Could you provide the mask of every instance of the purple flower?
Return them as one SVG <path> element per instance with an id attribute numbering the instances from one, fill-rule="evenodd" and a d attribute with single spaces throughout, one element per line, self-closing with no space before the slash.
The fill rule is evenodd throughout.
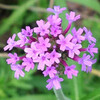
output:
<path id="1" fill-rule="evenodd" d="M 19 45 L 21 46 L 19 47 L 23 47 L 27 42 L 28 44 L 28 40 L 27 37 L 20 32 L 18 33 L 18 37 L 21 39 L 17 41 L 16 44 Z"/>
<path id="2" fill-rule="evenodd" d="M 4 47 L 4 51 L 8 50 L 9 48 L 9 51 L 13 49 L 13 47 L 17 46 L 16 45 L 16 41 L 15 40 L 16 34 L 13 34 L 12 38 L 10 37 L 7 41 L 7 43 L 8 45 Z"/>
<path id="3" fill-rule="evenodd" d="M 6 60 L 8 64 L 16 64 L 17 61 L 19 61 L 19 57 L 18 57 L 17 53 L 12 54 L 10 53 L 9 52 L 8 56 L 11 57 Z"/>
<path id="4" fill-rule="evenodd" d="M 98 48 L 94 48 L 95 44 L 96 43 L 93 43 L 89 45 L 87 49 L 87 50 L 94 58 L 94 53 L 98 53 Z"/>
<path id="5" fill-rule="evenodd" d="M 92 71 L 92 66 L 87 66 L 86 73 L 87 71 L 87 73 Z M 97 59 L 93 59 L 95 60 L 91 60 L 91 61 L 93 64 L 96 63 Z"/>
<path id="6" fill-rule="evenodd" d="M 42 51 L 47 51 L 47 47 L 48 49 L 51 45 L 49 42 L 49 38 L 44 39 L 43 37 L 39 37 L 38 39 L 39 43 L 37 44 L 37 48 L 41 50 Z"/>
<path id="7" fill-rule="evenodd" d="M 86 37 L 82 36 L 83 30 L 84 29 L 80 28 L 76 31 L 75 26 L 72 30 L 73 38 L 74 39 L 79 43 L 80 43 L 86 39 L 84 38 Z"/>
<path id="8" fill-rule="evenodd" d="M 86 71 L 87 67 L 85 66 L 92 66 L 93 63 L 92 62 L 90 58 L 90 55 L 83 54 L 83 57 L 79 59 L 78 63 L 82 65 L 82 71 Z"/>
<path id="9" fill-rule="evenodd" d="M 60 34 L 61 34 L 62 31 L 61 30 L 59 27 L 51 27 L 51 31 L 50 34 L 54 36 L 55 37 L 56 37 Z"/>
<path id="10" fill-rule="evenodd" d="M 72 58 L 73 58 L 75 54 L 77 55 L 81 54 L 80 53 L 79 49 L 83 47 L 82 46 L 81 44 L 76 44 L 76 40 L 74 43 L 73 41 L 74 45 L 72 49 L 67 47 L 66 46 L 66 50 L 68 50 L 68 56 Z"/>
<path id="11" fill-rule="evenodd" d="M 59 27 L 60 26 L 62 21 L 61 18 L 60 18 L 56 15 L 51 15 L 47 18 L 48 22 L 52 25 L 52 27 L 56 28 L 54 27 Z"/>
<path id="12" fill-rule="evenodd" d="M 48 74 L 50 78 L 52 78 L 57 74 L 57 70 L 56 70 L 55 66 L 51 66 L 53 67 L 47 67 L 45 71 L 43 71 L 44 76 L 46 77 Z"/>
<path id="13" fill-rule="evenodd" d="M 13 64 L 15 65 L 11 65 L 11 70 L 15 71 L 14 77 L 18 79 L 19 79 L 19 76 L 24 77 L 25 73 L 22 71 L 23 67 L 22 65 L 16 64 L 17 65 Z"/>
<path id="14" fill-rule="evenodd" d="M 72 66 L 66 66 L 65 69 L 64 74 L 68 76 L 67 77 L 68 79 L 72 79 L 72 75 L 77 76 L 78 72 L 79 71 L 75 70 L 76 66 L 74 65 L 70 65 Z"/>
<path id="15" fill-rule="evenodd" d="M 45 67 L 45 65 L 50 67 L 51 65 L 51 63 L 48 58 L 48 53 L 44 54 L 40 54 L 40 55 L 36 60 L 35 58 L 34 62 L 38 62 L 38 70 L 42 70 L 43 71 Z"/>
<path id="16" fill-rule="evenodd" d="M 58 14 L 62 13 L 62 11 L 66 10 L 66 7 L 60 8 L 60 6 L 54 6 L 54 9 L 51 8 L 47 8 L 47 11 L 53 12 L 55 15 L 60 15 Z"/>
<path id="17" fill-rule="evenodd" d="M 57 90 L 61 88 L 60 82 L 63 81 L 63 78 L 59 78 L 58 76 L 53 77 L 55 78 L 49 79 L 47 81 L 48 85 L 45 87 L 49 89 L 47 90 L 51 90 L 53 87 Z"/>
<path id="18" fill-rule="evenodd" d="M 55 48 L 49 55 L 50 61 L 53 65 L 54 62 L 59 63 L 60 63 L 59 57 L 60 59 L 61 55 L 61 54 L 55 51 Z"/>
<path id="19" fill-rule="evenodd" d="M 84 30 L 86 34 L 85 35 L 86 40 L 88 40 L 91 45 L 92 42 L 96 43 L 96 39 L 92 36 L 92 34 L 90 30 L 88 31 L 86 27 L 84 27 L 83 30 Z"/>
<path id="20" fill-rule="evenodd" d="M 70 34 L 68 34 L 65 38 L 63 35 L 59 35 L 59 39 L 61 39 L 56 41 L 58 45 L 59 43 L 60 45 L 60 50 L 65 51 L 66 47 L 73 48 L 73 45 L 75 45 L 71 42 L 69 41 L 71 40 L 73 36 Z"/>
<path id="21" fill-rule="evenodd" d="M 66 18 L 69 22 L 70 23 L 71 23 L 79 19 L 80 19 L 80 15 L 75 16 L 75 12 L 72 12 L 73 11 L 71 11 L 69 16 L 66 12 Z"/>
<path id="22" fill-rule="evenodd" d="M 31 45 L 31 47 L 29 48 L 25 48 L 24 50 L 27 54 L 26 53 L 26 57 L 30 58 L 33 57 L 31 58 L 36 59 L 38 55 L 40 52 L 39 48 L 38 50 L 36 43 L 37 44 L 36 42 L 32 42 Z"/>
<path id="23" fill-rule="evenodd" d="M 29 72 L 31 70 L 29 69 L 34 69 L 34 64 L 32 59 L 30 58 L 23 58 L 23 60 L 22 65 L 25 66 L 25 71 Z"/>
<path id="24" fill-rule="evenodd" d="M 33 29 L 30 28 L 30 26 L 26 26 L 26 30 L 24 29 L 22 29 L 22 34 L 26 36 L 30 36 L 29 37 L 33 35 Z"/>
<path id="25" fill-rule="evenodd" d="M 44 35 L 49 33 L 49 31 L 50 23 L 48 22 L 46 23 L 42 20 L 38 21 L 36 21 L 37 25 L 39 26 L 34 28 L 34 32 L 38 34 L 40 33 L 41 36 L 45 36 Z"/>

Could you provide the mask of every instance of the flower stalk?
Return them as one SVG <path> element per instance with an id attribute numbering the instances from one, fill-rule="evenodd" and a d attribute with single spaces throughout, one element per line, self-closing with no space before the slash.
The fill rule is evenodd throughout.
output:
<path id="1" fill-rule="evenodd" d="M 56 96 L 57 100 L 70 100 L 70 99 L 66 97 L 63 93 L 62 89 L 55 90 L 57 89 L 53 88 L 53 90 Z"/>

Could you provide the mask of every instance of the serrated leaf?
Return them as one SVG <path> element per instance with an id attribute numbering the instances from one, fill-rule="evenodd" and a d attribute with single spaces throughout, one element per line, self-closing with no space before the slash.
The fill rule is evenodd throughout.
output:
<path id="1" fill-rule="evenodd" d="M 21 18 L 22 18 L 23 15 L 28 8 L 34 4 L 37 0 L 29 0 L 22 5 L 16 10 L 14 11 L 8 19 L 6 19 L 6 22 L 1 25 L 0 26 L 0 35 L 4 34 L 11 26 L 13 24 Z"/>

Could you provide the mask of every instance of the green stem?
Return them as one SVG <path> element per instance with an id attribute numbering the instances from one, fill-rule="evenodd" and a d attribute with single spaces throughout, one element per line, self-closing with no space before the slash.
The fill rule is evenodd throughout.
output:
<path id="1" fill-rule="evenodd" d="M 70 99 L 66 97 L 63 93 L 62 89 L 55 90 L 57 89 L 53 88 L 55 94 L 57 98 L 57 100 L 70 100 Z"/>

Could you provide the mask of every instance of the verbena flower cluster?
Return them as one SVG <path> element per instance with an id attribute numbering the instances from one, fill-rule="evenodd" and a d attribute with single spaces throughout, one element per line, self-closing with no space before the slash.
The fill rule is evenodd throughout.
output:
<path id="1" fill-rule="evenodd" d="M 29 71 L 34 69 L 36 63 L 37 65 L 37 70 L 39 70 L 43 71 L 43 73 L 44 77 L 48 76 L 51 78 L 47 80 L 48 85 L 47 83 L 46 89 L 47 87 L 49 91 L 51 89 L 54 87 L 56 89 L 60 89 L 61 87 L 60 82 L 64 81 L 62 80 L 64 79 L 59 77 L 59 76 L 62 72 L 66 75 L 68 79 L 72 79 L 72 76 L 77 76 L 78 72 L 78 70 L 74 69 L 77 67 L 76 66 L 72 64 L 70 67 L 67 63 L 67 58 L 69 58 L 77 62 L 82 65 L 82 71 L 89 72 L 93 71 L 92 70 L 92 66 L 96 61 L 96 59 L 94 59 L 94 53 L 98 53 L 98 48 L 95 47 L 96 40 L 92 35 L 91 31 L 86 28 L 87 27 L 79 28 L 77 31 L 75 27 L 71 30 L 72 34 L 68 32 L 71 26 L 72 22 L 74 22 L 80 19 L 80 15 L 75 16 L 75 12 L 71 11 L 70 14 L 66 13 L 66 20 L 68 20 L 68 24 L 66 29 L 63 32 L 62 25 L 62 20 L 59 16 L 59 14 L 63 12 L 67 8 L 61 8 L 58 6 L 54 6 L 54 9 L 48 8 L 47 10 L 54 13 L 54 15 L 49 15 L 51 16 L 47 17 L 47 21 L 41 20 L 36 21 L 37 27 L 31 29 L 29 26 L 26 26 L 26 29 L 22 29 L 21 32 L 18 33 L 19 40 L 15 41 L 16 35 L 17 34 L 13 34 L 13 36 L 9 38 L 7 42 L 7 46 L 4 47 L 4 51 L 8 50 L 12 50 L 14 47 L 19 48 L 24 50 L 25 54 L 24 56 L 18 56 L 17 53 L 11 54 L 13 53 L 9 53 L 8 56 L 11 57 L 7 59 L 7 63 L 10 64 L 11 64 L 11 70 L 15 71 L 14 77 L 18 79 L 19 79 L 19 76 L 24 77 L 25 74 L 24 71 L 30 72 Z M 82 42 L 84 41 L 88 41 L 89 43 L 88 47 L 84 48 L 82 48 Z M 83 52 L 84 52 L 83 57 L 80 57 L 80 53 Z M 18 64 L 18 62 L 21 60 L 22 63 Z M 33 34 L 36 34 L 36 37 L 33 37 Z M 87 54 L 85 53 L 88 52 Z"/>

